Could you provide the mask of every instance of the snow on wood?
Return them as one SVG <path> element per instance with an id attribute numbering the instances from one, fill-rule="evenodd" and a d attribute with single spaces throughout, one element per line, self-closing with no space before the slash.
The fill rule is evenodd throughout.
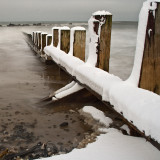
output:
<path id="1" fill-rule="evenodd" d="M 54 94 L 56 95 L 51 99 L 54 101 L 62 98 L 72 94 L 79 91 L 84 88 L 85 87 L 83 87 L 77 83 L 74 84 L 74 85 L 67 89 L 57 93 L 58 94 Z"/>
<path id="2" fill-rule="evenodd" d="M 73 87 L 76 83 L 75 81 L 72 81 L 72 82 L 63 87 L 56 91 L 56 92 L 54 92 L 49 95 L 49 97 L 53 97 L 53 99 L 55 98 L 53 96 L 57 95 L 58 94 Z M 56 99 L 56 98 L 55 99 Z"/>
<path id="3" fill-rule="evenodd" d="M 98 15 L 113 15 L 109 12 L 104 10 L 102 11 L 97 11 L 92 14 L 93 16 Z"/>
<path id="4" fill-rule="evenodd" d="M 104 70 L 109 71 L 109 67 L 110 49 L 111 32 L 112 20 L 112 15 L 110 14 L 106 14 L 109 12 L 101 11 L 103 12 L 97 11 L 99 12 L 94 13 L 92 17 L 90 18 L 88 22 L 89 26 L 89 33 L 90 37 L 89 48 L 89 55 L 87 61 L 90 65 L 95 66 Z M 97 14 L 99 13 L 100 15 Z"/>
<path id="5" fill-rule="evenodd" d="M 76 67 L 73 75 L 83 84 L 87 85 L 88 86 L 94 91 L 95 91 L 100 95 L 102 96 L 104 91 L 103 90 L 105 86 L 107 91 L 108 92 L 111 87 L 116 83 L 117 83 L 122 80 L 116 76 L 113 75 L 98 68 L 94 67 L 91 66 L 86 63 L 86 64 Z M 107 93 L 104 93 L 106 98 Z"/>
<path id="6" fill-rule="evenodd" d="M 60 50 L 59 48 L 51 46 L 48 46 L 44 48 L 44 51 L 46 55 L 52 57 L 53 61 L 55 61 L 58 65 L 59 63 L 59 57 L 61 57 L 65 54 L 67 54 L 65 52 Z"/>
<path id="7" fill-rule="evenodd" d="M 146 90 L 138 88 L 125 82 L 121 82 L 116 84 L 110 89 L 110 94 L 109 92 L 110 98 L 110 102 L 114 107 L 115 110 L 120 113 L 123 113 L 123 115 L 128 121 L 133 123 L 142 133 L 143 131 L 145 135 L 150 137 L 159 143 L 160 143 L 160 125 L 159 121 L 160 109 L 160 96 L 156 94 Z"/>
<path id="8" fill-rule="evenodd" d="M 75 75 L 74 74 L 75 69 L 84 64 L 84 62 L 78 58 L 71 55 L 64 54 L 66 55 L 63 54 L 59 60 L 59 64 L 67 70 L 67 72 L 71 74 L 71 75 Z"/>
<path id="9" fill-rule="evenodd" d="M 72 87 L 74 86 L 76 82 L 74 81 L 72 81 L 72 82 L 68 84 L 62 88 L 61 88 L 54 93 L 57 94 Z"/>
<path id="10" fill-rule="evenodd" d="M 149 0 L 145 2 L 144 2 L 141 10 L 139 16 L 138 32 L 137 35 L 137 41 L 135 54 L 135 58 L 133 67 L 132 72 L 128 80 L 126 81 L 128 81 L 136 86 L 138 86 L 139 82 L 140 75 L 142 62 L 144 49 L 145 40 L 146 34 L 146 30 L 148 19 L 148 14 L 149 16 L 148 11 L 150 10 L 154 10 L 158 7 L 157 6 L 155 2 L 160 2 L 159 0 Z M 152 3 L 152 7 L 151 5 Z"/>
<path id="11" fill-rule="evenodd" d="M 88 22 L 88 25 L 89 29 L 88 27 L 90 39 L 89 46 L 89 51 L 88 56 L 87 63 L 93 66 L 96 66 L 97 60 L 97 49 L 99 37 L 99 34 L 98 36 L 94 30 L 93 31 L 94 26 L 93 22 L 97 21 L 97 22 L 99 21 L 94 19 L 96 18 L 91 17 Z"/>
<path id="12" fill-rule="evenodd" d="M 152 4 L 152 8 L 154 8 L 154 10 L 149 10 L 148 14 L 148 19 L 146 31 L 146 35 L 144 47 L 143 58 L 142 62 L 140 78 L 139 83 L 139 87 L 145 89 L 149 90 L 155 93 L 160 94 L 160 46 L 159 48 L 160 40 L 160 29 L 159 31 L 160 25 L 160 17 L 159 19 L 160 11 L 160 3 L 150 3 Z M 154 5 L 158 7 L 155 9 Z"/>
<path id="13" fill-rule="evenodd" d="M 130 131 L 129 127 L 125 124 L 120 128 L 126 131 L 128 135 L 130 135 Z"/>

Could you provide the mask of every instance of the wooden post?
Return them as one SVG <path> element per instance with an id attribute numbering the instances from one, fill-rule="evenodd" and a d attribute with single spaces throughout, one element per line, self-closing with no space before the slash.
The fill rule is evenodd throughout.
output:
<path id="1" fill-rule="evenodd" d="M 53 46 L 56 47 L 58 46 L 59 38 L 59 29 L 53 29 Z"/>
<path id="2" fill-rule="evenodd" d="M 36 32 L 32 32 L 32 41 L 34 44 L 35 33 Z"/>
<path id="3" fill-rule="evenodd" d="M 35 36 L 35 44 L 37 48 L 38 50 L 39 48 L 39 38 L 41 31 L 36 31 Z"/>
<path id="4" fill-rule="evenodd" d="M 100 68 L 108 72 L 109 72 L 109 67 L 110 51 L 111 34 L 112 22 L 112 16 L 111 14 L 105 15 L 98 15 L 98 14 L 93 16 L 97 21 L 94 22 L 94 29 L 97 35 L 98 33 L 99 35 L 99 31 L 100 29 L 100 34 L 99 45 L 97 47 L 97 55 L 98 53 L 97 58 L 98 56 L 97 60 L 97 64 L 96 67 Z"/>
<path id="5" fill-rule="evenodd" d="M 35 45 L 37 46 L 38 37 L 38 33 L 36 31 L 35 33 Z"/>
<path id="6" fill-rule="evenodd" d="M 39 32 L 38 35 L 38 50 L 42 49 L 41 48 L 41 32 Z"/>
<path id="7" fill-rule="evenodd" d="M 43 50 L 44 50 L 44 48 L 46 45 L 46 39 L 47 33 L 42 33 L 41 36 L 41 51 L 43 55 L 45 54 Z"/>
<path id="8" fill-rule="evenodd" d="M 53 35 L 50 34 L 46 35 L 46 46 L 47 46 L 51 45 L 52 41 L 52 36 Z M 45 60 L 48 64 L 49 61 L 51 63 L 52 62 L 52 58 L 43 52 L 45 55 Z"/>
<path id="9" fill-rule="evenodd" d="M 52 41 L 52 35 L 48 34 L 46 37 L 46 44 L 47 46 L 51 45 Z"/>
<path id="10" fill-rule="evenodd" d="M 85 61 L 85 51 L 86 37 L 86 30 L 75 30 L 74 35 L 73 51 L 73 56 L 77 57 L 83 61 Z"/>
<path id="11" fill-rule="evenodd" d="M 159 2 L 155 2 L 157 3 L 157 9 L 155 10 L 155 14 L 153 10 L 149 10 L 148 25 L 147 23 L 146 31 L 146 35 L 144 47 L 143 58 L 142 62 L 141 73 L 139 83 L 139 87 L 145 89 L 152 91 L 155 93 L 160 94 L 160 4 Z"/>
<path id="12" fill-rule="evenodd" d="M 61 38 L 60 49 L 67 53 L 69 52 L 70 48 L 70 29 L 61 29 Z"/>

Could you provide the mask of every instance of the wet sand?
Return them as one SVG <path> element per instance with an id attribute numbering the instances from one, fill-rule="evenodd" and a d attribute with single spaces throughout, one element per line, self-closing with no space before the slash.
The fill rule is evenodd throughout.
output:
<path id="1" fill-rule="evenodd" d="M 58 68 L 55 64 L 49 65 L 44 64 L 30 49 L 25 41 L 23 33 L 14 28 L 4 28 L 0 29 L 0 35 L 5 36 L 0 38 L 0 107 L 0 152 L 7 148 L 15 152 L 27 149 L 37 144 L 38 142 L 45 143 L 49 142 L 55 145 L 58 149 L 58 151 L 64 152 L 68 152 L 78 145 L 78 142 L 82 140 L 85 134 L 83 133 L 92 132 L 90 127 L 84 124 L 82 118 L 78 112 L 72 111 L 77 109 L 78 105 L 74 101 L 67 104 L 59 105 L 56 109 L 50 105 L 50 107 L 41 107 L 37 106 L 37 102 L 50 93 L 62 87 L 71 81 L 71 78 Z M 65 126 L 61 126 L 64 122 L 68 125 Z M 82 102 L 80 106 L 84 105 Z"/>

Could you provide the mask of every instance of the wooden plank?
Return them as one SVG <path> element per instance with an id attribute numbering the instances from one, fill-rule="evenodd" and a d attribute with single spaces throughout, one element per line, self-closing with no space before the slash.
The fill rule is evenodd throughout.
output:
<path id="1" fill-rule="evenodd" d="M 73 51 L 73 56 L 77 57 L 83 61 L 85 61 L 85 52 L 86 38 L 86 31 L 84 30 L 75 30 L 74 36 Z"/>
<path id="2" fill-rule="evenodd" d="M 42 38 L 41 36 L 42 40 L 41 49 L 43 56 L 45 54 L 43 50 L 44 50 L 44 48 L 46 45 L 46 40 L 47 32 L 46 34 L 42 34 Z"/>
<path id="3" fill-rule="evenodd" d="M 58 46 L 59 38 L 59 30 L 58 29 L 54 29 L 53 32 L 53 46 L 56 47 Z"/>
<path id="4" fill-rule="evenodd" d="M 37 47 L 38 43 L 38 33 L 36 31 L 35 38 L 35 44 Z"/>
<path id="5" fill-rule="evenodd" d="M 47 32 L 46 34 L 42 34 L 42 48 L 41 46 L 42 52 L 43 50 L 46 45 L 46 40 Z"/>
<path id="6" fill-rule="evenodd" d="M 41 33 L 38 33 L 38 50 L 42 49 L 41 48 Z"/>
<path id="7" fill-rule="evenodd" d="M 60 49 L 66 53 L 68 53 L 70 49 L 70 30 L 61 30 L 61 38 Z"/>
<path id="8" fill-rule="evenodd" d="M 52 36 L 47 35 L 47 45 L 46 43 L 47 46 L 51 45 L 52 41 Z"/>
<path id="9" fill-rule="evenodd" d="M 154 15 L 154 11 L 150 10 L 149 13 L 148 22 L 146 30 L 146 36 L 145 40 L 143 58 L 142 62 L 141 73 L 139 83 L 139 87 L 145 89 L 146 89 L 155 93 L 160 94 L 160 3 L 157 3 L 157 8 L 155 12 L 155 18 Z"/>
<path id="10" fill-rule="evenodd" d="M 112 22 L 112 15 L 94 15 L 95 19 L 99 21 L 99 23 L 97 22 L 93 23 L 95 24 L 96 33 L 98 34 L 98 32 L 97 28 L 100 27 L 99 29 L 101 30 L 100 34 L 99 45 L 97 53 L 98 55 L 97 62 L 97 66 L 95 67 L 97 67 L 104 70 L 105 71 L 109 72 L 109 67 L 110 51 L 111 34 Z"/>

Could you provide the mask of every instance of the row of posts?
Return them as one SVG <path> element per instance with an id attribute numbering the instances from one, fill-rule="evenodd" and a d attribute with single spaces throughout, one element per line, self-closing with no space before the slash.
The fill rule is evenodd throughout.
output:
<path id="1" fill-rule="evenodd" d="M 53 32 L 52 30 L 53 35 L 45 33 L 39 31 L 33 32 L 33 39 L 32 39 L 34 43 L 37 50 L 42 56 L 45 54 L 44 51 L 44 47 L 52 45 L 52 46 L 57 47 L 59 42 L 59 31 L 60 33 L 60 37 L 61 41 L 60 43 L 60 47 L 59 49 L 63 51 L 67 54 L 70 50 L 70 30 L 61 28 L 61 33 L 59 29 L 57 29 L 53 28 Z M 77 57 L 83 61 L 85 61 L 85 55 L 86 37 L 86 30 L 75 30 L 74 34 L 73 51 L 73 56 Z M 53 41 L 52 39 L 53 36 Z"/>
<path id="2" fill-rule="evenodd" d="M 110 47 L 111 37 L 112 19 L 112 15 L 94 15 L 95 22 L 93 22 L 95 26 L 93 29 L 96 34 L 98 34 L 98 30 L 101 30 L 100 39 L 98 39 L 98 44 L 96 54 L 97 52 L 97 62 L 96 67 L 100 68 L 108 72 L 109 71 L 109 67 Z M 33 32 L 33 39 L 32 39 L 36 47 L 41 53 L 43 55 L 45 54 L 44 51 L 43 52 L 45 46 L 47 46 L 51 45 L 55 47 L 57 47 L 59 42 L 59 31 L 60 33 L 60 41 L 61 39 L 60 46 L 60 50 L 65 51 L 63 52 L 68 53 L 70 49 L 70 38 L 71 34 L 70 29 L 66 29 L 62 27 L 61 32 L 60 31 L 58 28 L 53 28 L 52 33 L 54 35 L 52 35 L 45 33 L 39 31 Z M 74 33 L 73 52 L 73 56 L 74 56 L 82 60 L 83 61 L 85 61 L 85 57 L 86 37 L 86 30 L 78 30 L 76 29 Z M 101 22 L 102 18 L 105 23 L 102 26 Z"/>
<path id="3" fill-rule="evenodd" d="M 152 91 L 155 93 L 160 94 L 160 44 L 159 46 L 160 38 L 160 28 L 159 30 L 160 24 L 160 3 L 157 3 L 157 8 L 155 14 L 155 18 L 154 18 L 153 14 L 150 10 L 149 13 L 148 23 L 146 29 L 146 33 L 142 63 L 141 71 L 139 81 L 139 87 L 142 88 Z M 100 29 L 101 31 L 100 35 L 100 39 L 98 40 L 97 51 L 96 50 L 97 56 L 97 62 L 96 67 L 100 68 L 108 72 L 109 72 L 110 45 L 111 38 L 112 16 L 113 15 L 94 15 L 95 22 L 93 24 L 93 29 L 96 34 L 98 34 L 98 30 Z M 52 46 L 56 47 L 58 46 L 59 38 L 59 29 L 53 28 L 52 35 L 46 33 L 40 32 L 33 32 L 33 39 L 32 39 L 36 47 L 41 53 L 43 55 L 45 54 L 43 50 L 45 46 L 54 45 Z M 86 35 L 86 31 L 84 30 L 76 30 L 74 35 L 73 50 L 73 56 L 77 57 L 84 61 L 85 61 L 85 57 Z M 70 30 L 68 30 L 62 29 L 60 33 L 61 42 L 60 43 L 60 49 L 67 53 L 69 52 L 70 48 Z M 148 36 L 148 30 L 151 26 L 152 28 L 153 34 L 151 34 L 149 38 Z M 102 20 L 102 18 L 105 23 L 102 25 L 101 20 Z M 52 39 L 53 36 L 53 41 Z"/>

